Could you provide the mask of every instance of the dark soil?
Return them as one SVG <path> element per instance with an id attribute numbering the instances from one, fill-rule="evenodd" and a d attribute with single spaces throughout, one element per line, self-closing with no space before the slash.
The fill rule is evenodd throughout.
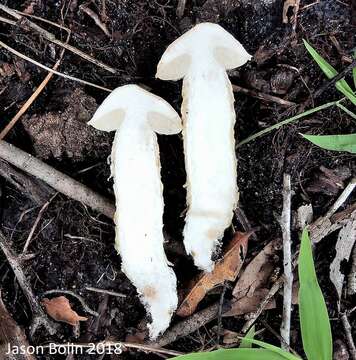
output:
<path id="1" fill-rule="evenodd" d="M 239 40 L 256 59 L 229 75 L 233 84 L 275 95 L 298 104 L 312 98 L 311 106 L 316 106 L 342 97 L 332 85 L 317 99 L 312 96 L 327 80 L 306 52 L 302 42 L 304 37 L 339 71 L 345 68 L 353 54 L 355 29 L 352 25 L 352 0 L 337 1 L 325 0 L 304 9 L 311 1 L 302 1 L 295 35 L 290 24 L 282 24 L 283 1 L 279 0 L 241 1 L 196 0 L 187 2 L 183 18 L 176 17 L 177 1 L 94 0 L 88 6 L 105 20 L 102 4 L 106 4 L 106 24 L 111 34 L 109 39 L 80 8 L 82 1 L 0 0 L 3 4 L 69 27 L 72 31 L 70 44 L 120 71 L 114 75 L 68 51 L 64 55 L 59 71 L 110 88 L 133 82 L 147 87 L 167 100 L 179 111 L 181 100 L 181 83 L 159 81 L 154 78 L 157 63 L 165 48 L 182 33 L 198 22 L 207 21 L 219 23 Z M 36 256 L 25 263 L 26 273 L 35 294 L 40 297 L 48 289 L 67 289 L 81 295 L 90 307 L 101 313 L 99 320 L 89 317 L 89 321 L 81 325 L 79 338 L 74 337 L 71 326 L 61 323 L 59 333 L 51 337 L 42 330 L 30 342 L 37 345 L 47 342 L 92 342 L 111 338 L 123 341 L 129 335 L 139 332 L 146 314 L 133 287 L 120 269 L 120 259 L 113 247 L 114 227 L 110 220 L 59 194 L 52 201 L 42 217 L 28 250 Z M 324 151 L 303 140 L 298 133 L 329 134 L 355 133 L 355 122 L 347 115 L 334 108 L 310 116 L 238 148 L 238 184 L 240 191 L 240 205 L 252 227 L 258 227 L 257 239 L 250 242 L 250 256 L 255 253 L 269 240 L 281 236 L 278 219 L 282 206 L 281 189 L 283 172 L 292 174 L 294 212 L 303 203 L 312 203 L 315 218 L 325 213 L 356 171 L 355 160 L 350 154 Z M 113 199 L 112 183 L 107 180 L 110 172 L 107 163 L 112 137 L 86 127 L 85 123 L 108 93 L 103 91 L 55 76 L 5 139 L 29 152 L 102 194 Z M 185 175 L 181 136 L 160 136 L 159 140 L 166 207 L 164 217 L 168 257 L 174 264 L 181 290 L 197 272 L 181 250 L 185 206 Z M 46 75 L 45 71 L 2 49 L 0 53 L 0 106 L 1 129 L 13 117 Z M 13 250 L 20 253 L 41 207 L 48 198 L 36 203 L 28 192 L 21 192 L 11 183 L 0 177 L 0 227 L 11 242 Z M 287 108 L 239 93 L 234 95 L 237 116 L 236 137 L 238 141 L 295 113 L 297 107 Z M 61 50 L 32 31 L 0 22 L 0 40 L 30 57 L 48 66 L 53 66 Z M 334 340 L 345 342 L 345 337 L 337 311 L 337 298 L 329 279 L 329 265 L 334 258 L 335 233 L 316 246 L 315 257 L 318 275 L 332 321 Z M 30 309 L 2 252 L 0 258 L 0 283 L 4 301 L 14 318 L 27 332 L 31 319 Z M 197 332 L 170 345 L 171 349 L 187 352 L 215 346 L 216 337 L 215 321 Z M 279 333 L 282 304 L 279 295 L 277 310 L 267 311 L 260 317 Z M 294 307 L 292 347 L 302 353 L 297 311 Z M 223 319 L 223 327 L 239 333 L 244 322 L 244 317 Z M 86 291 L 87 286 L 108 289 L 124 294 L 126 298 L 108 296 Z M 135 351 L 122 354 L 121 359 L 160 359 L 155 355 Z M 52 26 L 37 22 L 65 42 L 66 33 Z M 201 303 L 201 309 L 219 298 L 220 288 Z M 86 315 L 77 299 L 69 297 L 74 309 L 81 315 Z M 278 340 L 266 330 L 261 338 L 279 345 Z M 324 169 L 331 169 L 340 180 L 336 183 Z M 349 309 L 354 299 L 346 299 L 342 305 Z M 231 239 L 232 229 L 227 229 L 225 243 Z M 349 320 L 356 329 L 355 311 Z M 233 224 L 235 229 L 243 230 L 236 218 Z M 294 231 L 294 243 L 298 243 L 297 231 Z M 232 297 L 228 288 L 226 298 Z"/>

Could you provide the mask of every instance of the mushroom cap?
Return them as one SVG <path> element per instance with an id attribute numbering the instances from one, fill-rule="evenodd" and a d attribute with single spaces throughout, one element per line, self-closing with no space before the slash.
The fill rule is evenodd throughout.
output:
<path id="1" fill-rule="evenodd" d="M 203 62 L 208 61 L 207 56 L 211 55 L 218 63 L 226 69 L 232 69 L 241 66 L 251 59 L 251 55 L 249 55 L 240 42 L 235 39 L 230 33 L 217 24 L 211 23 L 202 23 L 197 25 L 170 44 L 164 53 L 158 65 L 157 70 L 156 77 L 165 80 L 177 80 L 184 77 L 193 61 Z"/>
<path id="2" fill-rule="evenodd" d="M 88 124 L 100 130 L 107 131 L 114 131 L 119 129 L 125 118 L 131 115 L 129 121 L 133 122 L 137 122 L 137 125 L 141 124 L 143 119 L 147 121 L 153 131 L 158 133 L 167 135 L 179 133 L 182 128 L 181 119 L 173 107 L 160 97 L 153 94 L 136 85 L 125 85 L 115 89 L 104 101 L 95 112 Z"/>

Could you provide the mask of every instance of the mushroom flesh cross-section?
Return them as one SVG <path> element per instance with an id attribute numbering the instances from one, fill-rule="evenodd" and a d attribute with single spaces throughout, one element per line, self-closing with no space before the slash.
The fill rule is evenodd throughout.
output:
<path id="1" fill-rule="evenodd" d="M 115 216 L 116 230 L 115 246 L 122 258 L 122 269 L 136 287 L 141 299 L 153 319 L 149 327 L 151 340 L 155 338 L 168 327 L 173 313 L 177 306 L 176 277 L 167 260 L 163 246 L 163 211 L 164 207 L 160 169 L 159 149 L 155 132 L 166 135 L 179 133 L 181 129 L 181 120 L 173 108 L 164 100 L 135 85 L 125 85 L 114 90 L 97 110 L 89 124 L 100 130 L 109 131 L 116 131 L 111 158 L 111 169 L 114 182 L 114 189 L 116 200 L 116 212 Z"/>
<path id="2" fill-rule="evenodd" d="M 172 43 L 165 51 L 158 65 L 156 77 L 165 80 L 177 80 L 183 77 L 183 87 L 182 92 L 183 98 L 182 109 L 184 149 L 187 178 L 187 202 L 188 206 L 184 231 L 183 235 L 186 251 L 193 256 L 195 264 L 200 268 L 210 272 L 213 268 L 212 256 L 225 230 L 231 223 L 233 212 L 238 200 L 238 191 L 236 181 L 236 163 L 234 129 L 235 121 L 234 101 L 232 87 L 225 70 L 243 66 L 251 57 L 240 43 L 230 34 L 217 24 L 203 23 L 197 25 Z"/>

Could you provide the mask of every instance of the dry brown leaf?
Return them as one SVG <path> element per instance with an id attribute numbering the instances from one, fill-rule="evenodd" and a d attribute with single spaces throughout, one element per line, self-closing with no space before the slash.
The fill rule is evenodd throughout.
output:
<path id="1" fill-rule="evenodd" d="M 238 300 L 232 301 L 230 310 L 223 313 L 224 317 L 241 315 L 249 313 L 256 311 L 269 292 L 269 289 L 263 288 L 254 291 L 253 297 L 249 297 L 245 296 Z M 273 297 L 264 309 L 266 310 L 276 308 L 276 302 L 274 298 Z"/>
<path id="2" fill-rule="evenodd" d="M 224 257 L 215 265 L 214 270 L 210 273 L 204 273 L 198 277 L 197 281 L 194 281 L 187 295 L 182 302 L 176 313 L 182 317 L 186 317 L 192 314 L 195 310 L 200 301 L 204 298 L 207 292 L 216 286 L 223 283 L 225 281 L 234 281 L 236 278 L 243 264 L 247 250 L 248 240 L 252 232 L 245 233 L 237 232 L 229 245 L 229 247 L 225 253 Z"/>
<path id="3" fill-rule="evenodd" d="M 87 321 L 86 317 L 79 316 L 76 312 L 72 310 L 68 299 L 64 296 L 60 296 L 50 299 L 46 298 L 42 300 L 42 303 L 45 307 L 47 314 L 57 321 L 64 322 L 73 326 L 77 326 L 79 323 L 79 321 Z"/>
<path id="4" fill-rule="evenodd" d="M 252 297 L 256 289 L 261 288 L 265 286 L 272 273 L 274 269 L 274 262 L 270 260 L 275 254 L 280 247 L 280 240 L 272 240 L 261 250 L 247 266 L 241 275 L 235 286 L 233 291 L 233 295 L 236 299 L 240 299 L 246 296 L 248 297 Z"/>

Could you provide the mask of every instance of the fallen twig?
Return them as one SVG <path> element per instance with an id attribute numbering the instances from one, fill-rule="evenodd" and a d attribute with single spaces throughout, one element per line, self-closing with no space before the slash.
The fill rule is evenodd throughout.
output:
<path id="1" fill-rule="evenodd" d="M 246 333 L 248 331 L 258 318 L 270 301 L 275 295 L 285 281 L 285 279 L 284 275 L 281 275 L 275 282 L 267 295 L 261 303 L 258 309 L 253 313 L 249 315 L 249 319 L 247 321 L 244 325 L 241 331 L 242 333 Z"/>
<path id="2" fill-rule="evenodd" d="M 79 9 L 85 13 L 92 18 L 95 23 L 105 34 L 107 36 L 111 39 L 111 35 L 106 25 L 102 22 L 97 14 L 85 5 L 84 4 L 79 6 Z"/>
<path id="3" fill-rule="evenodd" d="M 50 290 L 46 291 L 41 295 L 44 296 L 52 294 L 65 294 L 70 295 L 77 299 L 81 304 L 84 310 L 88 313 L 96 317 L 100 315 L 95 311 L 90 308 L 89 307 L 85 302 L 83 298 L 79 295 L 70 290 L 52 289 L 54 290 Z"/>
<path id="4" fill-rule="evenodd" d="M 355 59 L 337 75 L 332 78 L 331 79 L 326 81 L 313 95 L 314 100 L 315 99 L 321 95 L 331 86 L 336 84 L 336 82 L 337 82 L 345 77 L 348 73 L 352 71 L 352 69 L 356 67 L 356 59 Z"/>
<path id="5" fill-rule="evenodd" d="M 179 0 L 177 6 L 176 11 L 176 15 L 178 18 L 182 18 L 184 14 L 186 4 L 186 0 Z"/>
<path id="6" fill-rule="evenodd" d="M 327 234 L 341 227 L 344 223 L 344 221 L 341 225 L 341 219 L 334 215 L 337 210 L 343 205 L 356 186 L 356 180 L 354 177 L 346 187 L 330 209 L 328 211 L 325 216 L 318 218 L 314 223 L 310 225 L 309 230 L 311 234 L 311 240 L 315 243 L 319 242 L 323 237 L 327 236 Z M 351 213 L 354 209 L 351 209 Z"/>
<path id="7" fill-rule="evenodd" d="M 169 329 L 159 338 L 157 342 L 150 342 L 149 345 L 154 345 L 163 347 L 175 341 L 179 338 L 186 336 L 200 328 L 216 318 L 218 314 L 220 304 L 217 302 L 212 305 L 194 314 L 188 318 L 180 322 L 173 326 Z"/>
<path id="8" fill-rule="evenodd" d="M 137 343 L 105 340 L 98 343 L 94 343 L 94 344 L 96 348 L 113 347 L 118 346 L 122 348 L 130 348 L 145 352 L 150 352 L 158 354 L 163 354 L 175 356 L 183 355 L 184 353 L 168 349 Z M 69 346 L 80 348 L 93 348 L 93 343 L 76 343 Z M 63 347 L 63 344 L 51 344 L 51 348 L 52 347 Z M 43 348 L 48 348 L 50 345 L 43 345 Z"/>
<path id="9" fill-rule="evenodd" d="M 105 87 L 98 85 L 92 83 L 72 76 L 59 72 L 48 67 L 42 64 L 19 52 L 1 41 L 0 42 L 0 46 L 23 59 L 32 63 L 46 70 L 64 78 L 74 81 L 96 88 L 109 92 L 113 91 Z"/>
<path id="10" fill-rule="evenodd" d="M 282 322 L 280 330 L 281 335 L 284 340 L 281 345 L 286 350 L 285 344 L 290 345 L 290 333 L 291 311 L 292 296 L 293 276 L 292 266 L 291 243 L 291 179 L 289 174 L 284 174 L 283 181 L 283 208 L 280 223 L 282 229 L 283 247 L 284 280 Z"/>
<path id="11" fill-rule="evenodd" d="M 27 251 L 31 241 L 34 233 L 36 229 L 43 214 L 49 205 L 57 194 L 56 192 L 41 208 L 32 227 L 30 232 L 27 238 L 21 255 L 24 256 Z"/>
<path id="12" fill-rule="evenodd" d="M 233 91 L 236 92 L 241 92 L 250 96 L 269 102 L 277 103 L 278 104 L 285 107 L 288 107 L 296 105 L 294 102 L 291 102 L 272 95 L 263 93 L 253 90 L 244 88 L 237 85 L 232 85 Z"/>
<path id="13" fill-rule="evenodd" d="M 352 329 L 350 324 L 346 313 L 343 313 L 341 316 L 341 320 L 344 328 L 347 342 L 350 352 L 352 360 L 356 360 L 356 349 L 355 344 L 353 340 L 352 333 Z"/>
<path id="14" fill-rule="evenodd" d="M 48 318 L 37 300 L 36 296 L 33 293 L 29 283 L 16 256 L 12 252 L 10 248 L 7 244 L 7 240 L 0 230 L 0 246 L 7 259 L 8 262 L 12 269 L 23 292 L 29 304 L 33 316 L 30 331 L 31 336 L 33 336 L 39 326 L 44 326 L 51 335 L 56 334 L 56 326 Z"/>
<path id="15" fill-rule="evenodd" d="M 95 59 L 82 51 L 68 44 L 63 42 L 58 39 L 51 33 L 44 29 L 38 25 L 23 17 L 19 12 L 4 5 L 0 4 L 0 9 L 4 11 L 15 18 L 23 23 L 23 26 L 29 27 L 35 31 L 48 40 L 74 53 L 78 55 L 84 59 L 104 69 L 114 74 L 117 73 L 117 70 L 105 64 L 100 61 Z"/>
<path id="16" fill-rule="evenodd" d="M 108 290 L 92 287 L 86 287 L 85 289 L 89 291 L 95 292 L 97 293 L 101 293 L 113 296 L 125 298 L 126 296 L 127 295 L 116 292 Z"/>
<path id="17" fill-rule="evenodd" d="M 19 119 L 27 110 L 39 95 L 45 87 L 54 74 L 53 72 L 54 71 L 50 71 L 45 78 L 37 88 L 32 94 L 28 100 L 22 105 L 20 109 L 1 132 L 0 135 L 0 140 L 2 140 L 8 133 L 13 127 Z M 58 60 L 51 70 L 53 70 L 57 69 L 60 63 L 60 60 Z"/>
<path id="18" fill-rule="evenodd" d="M 18 148 L 0 139 L 0 157 L 20 169 L 42 180 L 59 192 L 63 193 L 67 196 L 83 203 L 105 215 L 110 218 L 113 218 L 115 211 L 115 206 L 106 198 L 96 193 L 91 189 L 57 170 Z"/>
<path id="19" fill-rule="evenodd" d="M 0 140 L 4 139 L 4 138 L 13 127 L 20 118 L 27 110 L 44 89 L 54 74 L 53 70 L 56 71 L 62 61 L 65 49 L 62 49 L 58 60 L 52 68 L 52 71 L 48 73 L 44 80 L 41 83 L 26 102 L 22 105 L 20 109 L 1 132 L 0 135 Z M 68 31 L 67 36 L 66 43 L 68 43 L 70 36 L 70 31 Z"/>

